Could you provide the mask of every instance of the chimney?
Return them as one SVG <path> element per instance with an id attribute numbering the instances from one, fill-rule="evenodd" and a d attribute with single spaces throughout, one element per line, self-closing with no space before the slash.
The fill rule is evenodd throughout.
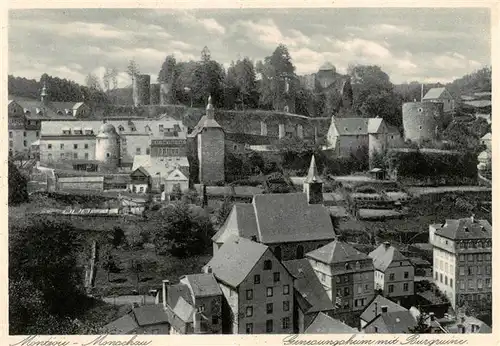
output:
<path id="1" fill-rule="evenodd" d="M 473 224 L 475 220 L 475 216 L 473 213 L 470 218 L 470 219 Z"/>
<path id="2" fill-rule="evenodd" d="M 167 306 L 168 288 L 169 284 L 170 284 L 169 280 L 162 280 L 162 291 L 163 297 L 162 295 L 163 305 L 163 306 L 165 310 Z"/>
<path id="3" fill-rule="evenodd" d="M 212 269 L 211 266 L 208 266 L 207 269 L 207 273 L 212 273 Z"/>
<path id="4" fill-rule="evenodd" d="M 387 313 L 388 307 L 386 306 L 381 306 L 381 312 L 383 313 Z"/>

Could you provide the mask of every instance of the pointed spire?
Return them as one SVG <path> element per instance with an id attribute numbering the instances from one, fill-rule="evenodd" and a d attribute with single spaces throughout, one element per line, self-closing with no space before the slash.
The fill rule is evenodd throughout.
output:
<path id="1" fill-rule="evenodd" d="M 311 159 L 310 167 L 309 168 L 308 175 L 305 181 L 310 183 L 311 182 L 320 183 L 323 181 L 322 180 L 319 176 L 317 169 L 315 160 L 315 156 L 313 155 Z"/>

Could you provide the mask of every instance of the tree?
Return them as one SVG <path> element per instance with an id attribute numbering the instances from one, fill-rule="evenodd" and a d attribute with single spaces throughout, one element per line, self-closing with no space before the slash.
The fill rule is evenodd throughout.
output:
<path id="1" fill-rule="evenodd" d="M 160 71 L 158 75 L 158 81 L 160 82 L 164 82 L 173 83 L 177 73 L 176 68 L 176 60 L 174 56 L 172 55 L 168 55 L 163 63 Z"/>
<path id="2" fill-rule="evenodd" d="M 261 105 L 267 108 L 273 107 L 276 102 L 283 96 L 283 92 L 284 76 L 295 76 L 295 68 L 288 50 L 286 46 L 280 43 L 271 56 L 267 56 L 264 60 L 264 62 L 260 61 L 256 63 L 256 71 L 261 74 L 262 77 L 259 89 L 260 97 L 259 101 Z M 293 92 L 293 87 L 291 91 Z"/>
<path id="3" fill-rule="evenodd" d="M 141 73 L 138 65 L 133 59 L 131 60 L 130 60 L 126 71 L 127 73 L 130 77 L 132 82 L 134 81 L 136 76 Z"/>
<path id="4" fill-rule="evenodd" d="M 38 330 L 39 317 L 43 319 L 43 325 L 46 332 L 53 330 L 50 326 L 54 326 L 80 314 L 85 307 L 83 303 L 85 299 L 81 274 L 82 270 L 78 265 L 78 256 L 82 253 L 79 233 L 70 224 L 51 217 L 34 216 L 10 225 L 9 234 L 9 279 L 11 299 L 10 312 L 11 318 L 10 322 L 18 332 L 28 334 L 32 331 Z M 33 311 L 33 315 L 22 316 L 23 311 Z M 43 311 L 38 318 L 37 314 L 42 310 Z M 54 333 L 61 333 L 60 329 Z"/>
<path id="5" fill-rule="evenodd" d="M 256 78 L 256 74 L 253 62 L 249 58 L 245 57 L 243 60 L 239 60 L 235 63 L 232 63 L 227 72 L 227 82 L 226 86 L 232 94 L 233 100 L 241 103 L 243 107 L 248 106 L 251 108 L 257 107 L 258 99 L 258 95 Z"/>
<path id="6" fill-rule="evenodd" d="M 131 259 L 129 263 L 129 270 L 136 275 L 136 282 L 138 288 L 140 281 L 140 275 L 143 271 L 143 263 L 141 259 Z"/>
<path id="7" fill-rule="evenodd" d="M 16 205 L 28 201 L 27 179 L 21 173 L 13 163 L 9 159 L 8 164 L 8 205 Z"/>
<path id="8" fill-rule="evenodd" d="M 93 90 L 102 91 L 102 88 L 99 79 L 97 75 L 93 73 L 89 73 L 86 77 L 85 82 L 86 85 L 90 90 L 95 91 Z"/>
<path id="9" fill-rule="evenodd" d="M 233 207 L 234 203 L 233 198 L 230 196 L 226 196 L 223 201 L 223 202 L 217 212 L 217 225 L 221 226 L 221 224 L 222 226 L 228 217 Z"/>
<path id="10" fill-rule="evenodd" d="M 371 65 L 367 66 L 363 65 L 357 65 L 348 67 L 348 73 L 351 78 L 351 83 L 353 91 L 353 110 L 365 117 L 371 117 L 380 116 L 389 123 L 395 126 L 401 126 L 402 122 L 400 106 L 401 101 L 394 92 L 394 88 L 388 76 L 379 66 Z"/>
<path id="11" fill-rule="evenodd" d="M 182 257 L 199 254 L 205 251 L 210 242 L 210 238 L 213 234 L 213 229 L 208 216 L 202 208 L 184 203 L 180 201 L 171 204 L 156 213 L 153 218 L 153 222 L 155 231 L 153 235 L 155 246 L 157 246 L 160 252 L 168 251 L 175 256 Z"/>
<path id="12" fill-rule="evenodd" d="M 170 194 L 172 200 L 180 200 L 182 196 L 182 192 L 179 184 L 175 184 L 173 187 L 172 192 Z"/>
<path id="13" fill-rule="evenodd" d="M 124 243 L 125 239 L 125 234 L 122 228 L 120 227 L 114 227 L 113 230 L 113 236 L 111 240 L 111 244 L 112 244 L 114 248 L 116 248 Z"/>
<path id="14" fill-rule="evenodd" d="M 421 334 L 430 333 L 431 329 L 431 328 L 427 321 L 428 317 L 426 314 L 422 313 L 417 317 L 417 324 L 415 327 L 409 328 L 409 332 L 412 333 L 417 334 Z"/>

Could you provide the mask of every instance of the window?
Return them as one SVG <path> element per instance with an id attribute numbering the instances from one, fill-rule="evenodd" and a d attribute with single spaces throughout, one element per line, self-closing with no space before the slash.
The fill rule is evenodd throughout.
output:
<path id="1" fill-rule="evenodd" d="M 350 293 L 349 287 L 344 287 L 344 296 L 348 296 Z"/>
<path id="2" fill-rule="evenodd" d="M 60 145 L 60 150 L 64 150 L 64 145 L 62 142 Z"/>
<path id="3" fill-rule="evenodd" d="M 465 270 L 463 266 L 460 266 L 459 269 L 459 275 L 465 275 Z"/>
<path id="4" fill-rule="evenodd" d="M 246 316 L 248 317 L 252 317 L 253 315 L 253 308 L 252 306 L 248 306 L 246 309 Z"/>
<path id="5" fill-rule="evenodd" d="M 265 260 L 264 263 L 264 270 L 271 270 L 272 268 L 272 262 L 269 260 Z"/>
<path id="6" fill-rule="evenodd" d="M 290 307 L 289 301 L 283 301 L 283 311 L 289 311 Z"/>
<path id="7" fill-rule="evenodd" d="M 358 285 L 357 289 L 357 293 L 360 294 L 362 293 L 362 286 L 360 285 Z"/>
<path id="8" fill-rule="evenodd" d="M 420 131 L 421 129 L 422 131 L 422 126 L 421 125 L 418 127 Z"/>
<path id="9" fill-rule="evenodd" d="M 367 284 L 365 284 L 365 291 L 369 291 L 369 285 Z"/>
<path id="10" fill-rule="evenodd" d="M 290 326 L 290 318 L 288 317 L 284 317 L 282 320 L 282 328 L 284 329 L 288 329 Z"/>
<path id="11" fill-rule="evenodd" d="M 450 287 L 453 287 L 453 280 L 454 279 L 450 278 Z"/>
<path id="12" fill-rule="evenodd" d="M 78 144 L 75 144 L 73 145 L 74 149 L 78 149 Z"/>
<path id="13" fill-rule="evenodd" d="M 52 154 L 49 153 L 48 155 L 48 159 L 49 161 L 52 160 Z"/>
<path id="14" fill-rule="evenodd" d="M 39 135 L 39 131 L 36 131 L 36 136 L 38 139 Z"/>
<path id="15" fill-rule="evenodd" d="M 64 159 L 65 156 L 64 153 L 60 153 L 60 159 Z"/>
<path id="16" fill-rule="evenodd" d="M 247 323 L 246 326 L 246 334 L 252 334 L 253 332 L 253 324 L 251 323 Z"/>
<path id="17" fill-rule="evenodd" d="M 448 282 L 448 278 L 445 274 L 445 283 L 447 286 Z"/>
<path id="18" fill-rule="evenodd" d="M 483 288 L 483 284 L 481 279 L 478 279 L 477 282 L 477 287 L 478 289 L 482 289 Z"/>
<path id="19" fill-rule="evenodd" d="M 159 126 L 159 131 L 162 132 L 164 131 L 164 126 L 165 125 L 161 124 Z"/>
<path id="20" fill-rule="evenodd" d="M 280 280 L 280 273 L 278 272 L 274 272 L 273 275 L 273 281 L 275 282 L 279 282 Z"/>
<path id="21" fill-rule="evenodd" d="M 491 288 L 491 280 L 490 278 L 486 278 L 485 281 L 485 286 L 489 288 L 490 286 Z"/>
<path id="22" fill-rule="evenodd" d="M 254 275 L 254 284 L 260 284 L 260 275 Z"/>
<path id="23" fill-rule="evenodd" d="M 148 148 L 150 147 L 146 148 L 146 155 L 150 155 L 150 148 Z"/>
<path id="24" fill-rule="evenodd" d="M 467 260 L 469 261 L 473 261 L 474 260 L 473 255 L 474 254 L 469 254 Z"/>
<path id="25" fill-rule="evenodd" d="M 404 272 L 404 277 L 405 279 L 409 278 L 409 272 Z"/>
<path id="26" fill-rule="evenodd" d="M 341 281 L 340 276 L 336 276 L 335 279 L 336 277 L 336 283 L 340 283 Z"/>
<path id="27" fill-rule="evenodd" d="M 404 292 L 408 291 L 409 287 L 408 283 L 404 283 L 403 286 L 403 291 L 406 291 Z"/>
<path id="28" fill-rule="evenodd" d="M 26 131 L 24 131 L 23 134 L 24 137 L 28 136 L 27 135 Z"/>
<path id="29" fill-rule="evenodd" d="M 78 159 L 78 153 L 74 153 L 73 155 L 74 159 Z"/>
<path id="30" fill-rule="evenodd" d="M 485 269 L 486 274 L 489 274 L 487 275 L 491 274 L 491 268 L 488 264 L 485 268 L 486 270 Z"/>
<path id="31" fill-rule="evenodd" d="M 389 293 L 393 293 L 394 291 L 394 285 L 390 285 L 388 286 L 389 292 Z"/>
<path id="32" fill-rule="evenodd" d="M 89 145 L 88 144 L 84 144 L 84 149 L 88 149 L 89 147 Z"/>
<path id="33" fill-rule="evenodd" d="M 395 277 L 395 274 L 393 273 L 392 272 L 389 276 L 389 280 L 392 281 L 394 281 Z"/>
<path id="34" fill-rule="evenodd" d="M 52 144 L 48 144 L 48 149 L 52 149 Z"/>
<path id="35" fill-rule="evenodd" d="M 138 147 L 136 149 L 136 155 L 141 155 L 141 149 L 142 148 Z"/>
<path id="36" fill-rule="evenodd" d="M 24 147 L 27 147 L 27 142 L 25 139 L 23 142 Z"/>
<path id="37" fill-rule="evenodd" d="M 273 295 L 273 288 L 271 287 L 267 287 L 266 293 L 267 297 L 272 297 Z"/>
<path id="38" fill-rule="evenodd" d="M 152 334 L 159 334 L 159 329 L 152 329 Z"/>
<path id="39" fill-rule="evenodd" d="M 267 320 L 266 323 L 266 331 L 267 333 L 271 333 L 273 330 L 273 320 Z"/>
<path id="40" fill-rule="evenodd" d="M 459 282 L 460 289 L 464 290 L 465 288 L 465 281 L 461 280 Z"/>
<path id="41" fill-rule="evenodd" d="M 111 156 L 110 153 L 106 153 L 106 157 L 109 158 Z"/>
<path id="42" fill-rule="evenodd" d="M 85 159 L 89 159 L 89 153 L 85 153 L 84 155 Z"/>
<path id="43" fill-rule="evenodd" d="M 481 254 L 477 254 L 477 260 L 478 262 L 482 262 L 483 258 L 483 255 Z"/>
<path id="44" fill-rule="evenodd" d="M 267 303 L 266 306 L 266 313 L 268 314 L 272 314 L 273 312 L 273 303 Z"/>
<path id="45" fill-rule="evenodd" d="M 460 262 L 465 261 L 465 256 L 463 255 L 459 255 L 459 261 L 462 261 Z"/>
<path id="46" fill-rule="evenodd" d="M 480 275 L 481 273 L 481 266 L 478 266 L 477 269 L 477 274 Z"/>
<path id="47" fill-rule="evenodd" d="M 283 293 L 284 295 L 288 295 L 289 293 L 289 285 L 284 285 L 283 288 Z"/>
<path id="48" fill-rule="evenodd" d="M 274 253 L 276 257 L 280 262 L 281 260 L 281 248 L 282 247 L 278 246 L 274 249 Z"/>
<path id="49" fill-rule="evenodd" d="M 253 298 L 253 291 L 252 289 L 248 289 L 247 291 L 246 289 L 246 299 L 248 300 L 252 300 Z"/>
<path id="50" fill-rule="evenodd" d="M 197 311 L 200 312 L 204 312 L 205 310 L 205 305 L 203 304 L 199 306 L 198 305 Z"/>
<path id="51" fill-rule="evenodd" d="M 349 301 L 347 300 L 343 302 L 343 308 L 345 309 L 349 309 L 350 307 Z"/>
<path id="52" fill-rule="evenodd" d="M 438 278 L 438 272 L 435 272 L 435 279 L 437 282 Z"/>
<path id="53" fill-rule="evenodd" d="M 9 138 L 12 138 L 13 136 L 12 131 L 9 131 Z"/>
<path id="54" fill-rule="evenodd" d="M 219 320 L 217 316 L 212 316 L 212 325 L 214 325 L 218 324 Z"/>
<path id="55" fill-rule="evenodd" d="M 468 269 L 468 275 L 474 275 L 474 267 L 469 266 Z"/>
<path id="56" fill-rule="evenodd" d="M 440 281 L 442 284 L 443 280 L 443 276 L 441 272 L 440 274 Z"/>

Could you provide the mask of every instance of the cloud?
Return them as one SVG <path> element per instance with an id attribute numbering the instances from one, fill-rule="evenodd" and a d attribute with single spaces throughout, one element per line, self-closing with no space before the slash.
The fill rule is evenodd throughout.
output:
<path id="1" fill-rule="evenodd" d="M 391 52 L 385 47 L 377 42 L 365 40 L 363 39 L 357 38 L 345 41 L 339 40 L 330 40 L 339 50 L 345 51 L 354 56 L 363 57 L 369 57 L 386 59 L 387 58 L 391 58 L 392 56 Z"/>
<path id="2" fill-rule="evenodd" d="M 445 70 L 470 69 L 474 70 L 481 67 L 481 63 L 475 60 L 471 59 L 467 59 L 464 55 L 453 52 L 447 52 L 447 53 L 440 55 L 435 56 L 432 60 L 435 65 L 439 68 Z"/>
<path id="3" fill-rule="evenodd" d="M 212 32 L 218 33 L 221 34 L 225 34 L 226 30 L 224 27 L 219 24 L 216 20 L 212 18 L 207 18 L 209 19 L 201 19 L 200 22 L 206 29 Z"/>

